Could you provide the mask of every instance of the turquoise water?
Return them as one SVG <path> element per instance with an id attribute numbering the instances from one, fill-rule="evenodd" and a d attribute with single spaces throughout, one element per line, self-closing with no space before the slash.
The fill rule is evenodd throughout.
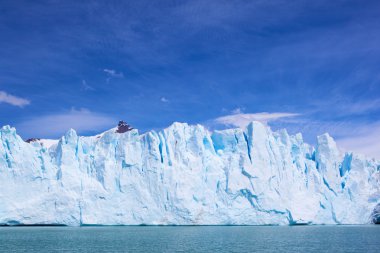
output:
<path id="1" fill-rule="evenodd" d="M 380 252 L 380 226 L 251 226 L 170 226 L 166 227 L 158 226 L 125 226 L 121 227 L 0 227 L 0 252 L 308 252 Z"/>

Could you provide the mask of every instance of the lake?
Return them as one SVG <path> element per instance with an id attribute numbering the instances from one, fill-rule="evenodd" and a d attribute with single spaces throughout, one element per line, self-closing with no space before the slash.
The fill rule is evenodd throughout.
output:
<path id="1" fill-rule="evenodd" d="M 117 226 L 71 227 L 0 227 L 0 252 L 309 252 L 380 252 L 380 226 L 371 226 Z"/>

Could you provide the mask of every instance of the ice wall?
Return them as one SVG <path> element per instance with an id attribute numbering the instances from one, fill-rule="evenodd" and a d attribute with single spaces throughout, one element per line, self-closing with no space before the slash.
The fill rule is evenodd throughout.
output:
<path id="1" fill-rule="evenodd" d="M 245 130 L 237 129 L 210 132 L 201 125 L 191 126 L 185 123 L 175 123 L 160 132 L 151 131 L 140 135 L 136 129 L 118 134 L 115 128 L 96 136 L 88 137 L 78 136 L 72 128 L 58 142 L 41 140 L 28 143 L 23 141 L 14 128 L 5 125 L 0 131 L 0 224 L 64 224 L 69 225 L 102 224 L 110 225 L 121 224 L 361 224 L 373 222 L 373 213 L 380 200 L 380 161 L 349 153 L 345 154 L 340 153 L 333 139 L 327 134 L 318 137 L 318 143 L 315 148 L 303 142 L 301 134 L 291 136 L 284 130 L 276 132 L 258 122 L 252 122 Z"/>

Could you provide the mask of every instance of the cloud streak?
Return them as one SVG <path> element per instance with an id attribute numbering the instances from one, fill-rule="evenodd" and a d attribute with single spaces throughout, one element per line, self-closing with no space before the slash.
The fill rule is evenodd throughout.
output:
<path id="1" fill-rule="evenodd" d="M 117 72 L 116 70 L 110 69 L 103 69 L 103 70 L 109 77 L 114 78 L 123 78 L 124 76 L 125 75 L 121 72 Z"/>
<path id="2" fill-rule="evenodd" d="M 259 121 L 265 124 L 269 122 L 275 121 L 284 118 L 295 117 L 300 115 L 301 114 L 293 113 L 288 113 L 280 112 L 270 113 L 266 112 L 256 113 L 241 113 L 241 110 L 236 110 L 236 109 L 232 112 L 236 112 L 233 114 L 224 116 L 214 119 L 214 122 L 221 125 L 237 127 L 243 128 L 247 126 L 250 122 L 255 121 Z"/>
<path id="3" fill-rule="evenodd" d="M 86 109 L 75 110 L 77 109 L 71 109 L 70 111 L 42 116 L 30 119 L 15 125 L 19 133 L 25 138 L 35 137 L 42 138 L 57 138 L 63 135 L 68 130 L 71 128 L 75 129 L 79 133 L 84 132 L 94 134 L 116 125 L 117 120 L 107 115 L 90 111 Z"/>
<path id="4" fill-rule="evenodd" d="M 29 100 L 12 95 L 7 93 L 3 91 L 0 91 L 0 103 L 5 103 L 22 108 L 23 107 L 30 104 L 30 100 Z"/>

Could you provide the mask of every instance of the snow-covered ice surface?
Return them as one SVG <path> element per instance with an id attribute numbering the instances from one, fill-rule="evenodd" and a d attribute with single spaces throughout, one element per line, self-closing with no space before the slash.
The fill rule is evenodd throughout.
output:
<path id="1" fill-rule="evenodd" d="M 58 142 L 43 140 L 27 143 L 17 134 L 15 129 L 7 126 L 0 129 L 0 224 L 60 224 L 73 225 L 96 224 L 114 225 L 121 224 L 318 224 L 363 224 L 372 222 L 376 207 L 380 202 L 380 162 L 363 156 L 349 153 L 340 153 L 333 139 L 326 134 L 319 137 L 315 148 L 303 142 L 301 134 L 291 136 L 284 130 L 274 132 L 262 123 L 252 122 L 245 130 L 233 129 L 211 132 L 200 125 L 193 126 L 183 123 L 175 123 L 160 132 L 151 131 L 140 135 L 136 129 L 121 134 L 112 129 L 96 136 L 88 137 L 78 136 L 74 130 L 69 130 Z"/>

